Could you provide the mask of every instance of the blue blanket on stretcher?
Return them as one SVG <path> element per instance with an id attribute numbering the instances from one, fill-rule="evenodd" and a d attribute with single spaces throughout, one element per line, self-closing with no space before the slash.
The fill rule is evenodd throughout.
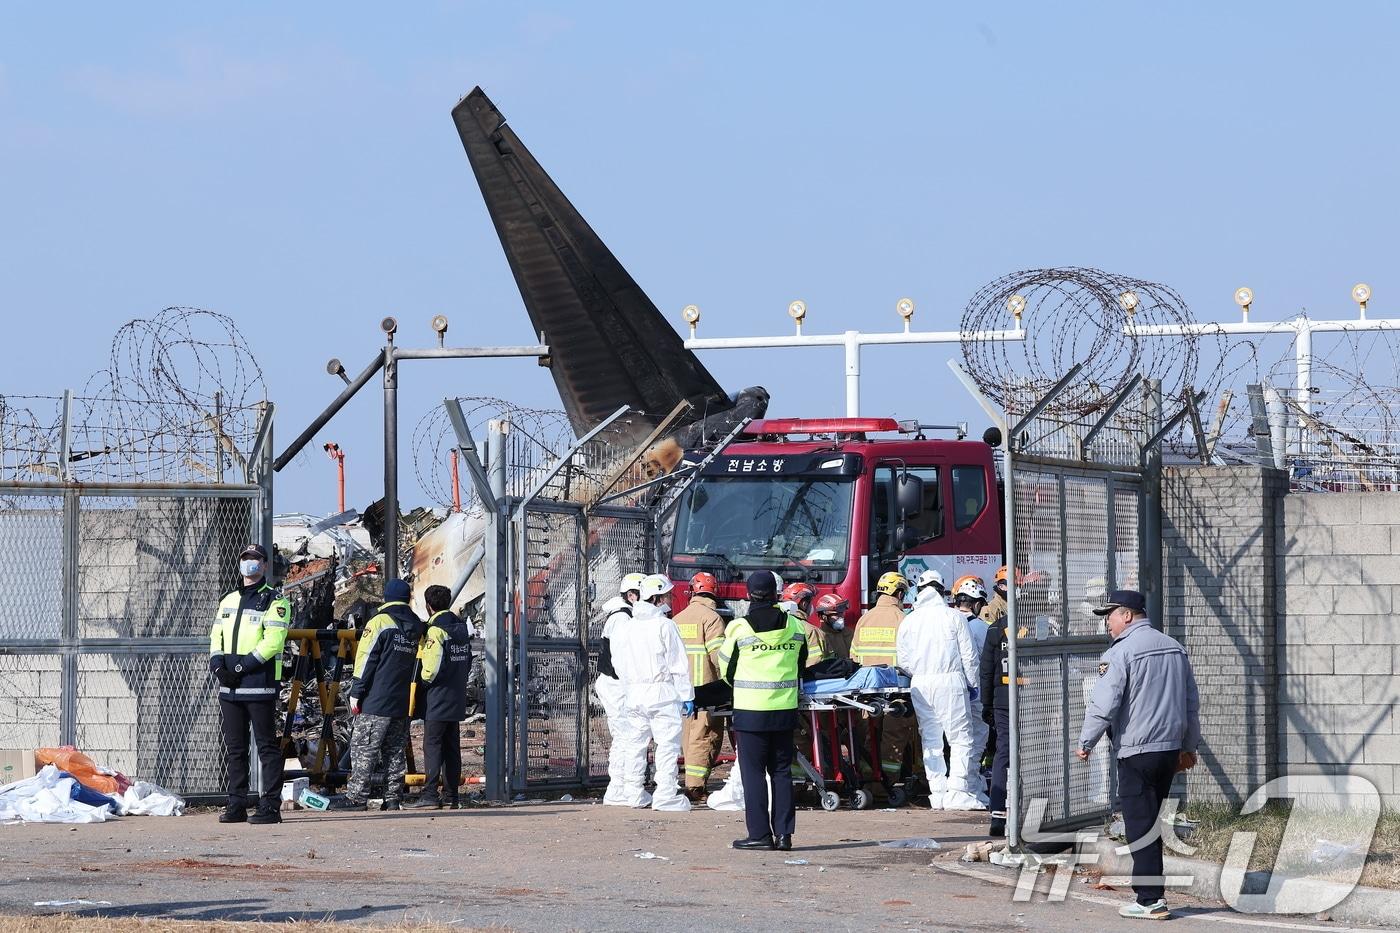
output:
<path id="1" fill-rule="evenodd" d="M 910 687 L 910 679 L 891 667 L 878 666 L 874 667 L 863 667 L 849 678 L 823 679 L 801 682 L 801 693 L 808 695 L 827 695 Z"/>

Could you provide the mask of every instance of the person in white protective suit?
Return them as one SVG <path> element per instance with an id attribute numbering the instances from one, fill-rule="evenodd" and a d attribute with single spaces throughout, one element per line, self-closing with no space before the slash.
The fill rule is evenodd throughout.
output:
<path id="1" fill-rule="evenodd" d="M 641 582 L 640 599 L 633 607 L 633 619 L 616 629 L 611 640 L 611 657 L 624 691 L 615 746 L 620 746 L 623 803 L 630 806 L 669 811 L 689 811 L 692 803 L 680 791 L 678 762 L 682 739 L 682 718 L 694 712 L 694 695 L 688 658 L 676 624 L 668 617 L 673 584 L 663 575 L 650 575 Z M 655 793 L 648 795 L 644 787 L 648 746 L 655 741 Z"/>
<path id="2" fill-rule="evenodd" d="M 616 673 L 612 658 L 612 640 L 619 626 L 630 622 L 634 605 L 640 597 L 640 588 L 646 574 L 634 572 L 625 575 L 620 583 L 618 595 L 608 600 L 603 607 L 606 617 L 602 632 L 598 663 L 598 675 L 593 686 L 604 711 L 610 738 L 608 761 L 609 783 L 603 801 L 605 805 L 632 806 L 624 799 L 621 752 L 623 747 L 618 738 L 621 732 L 620 717 L 625 691 Z"/>
<path id="3" fill-rule="evenodd" d="M 930 568 L 923 571 L 916 580 L 917 594 L 914 606 L 922 605 L 930 600 L 937 599 L 945 606 L 947 598 L 946 584 L 941 573 L 935 569 Z"/>
<path id="4" fill-rule="evenodd" d="M 980 617 L 988 602 L 989 595 L 980 579 L 970 578 L 961 581 L 953 597 L 954 609 L 963 617 L 979 661 L 991 627 Z M 982 774 L 982 761 L 985 755 L 991 726 L 980 715 L 982 706 L 980 698 L 974 695 L 972 699 L 973 712 L 971 716 L 972 742 L 969 750 L 968 769 L 969 777 L 975 781 L 979 794 L 985 790 L 985 781 Z"/>
<path id="5" fill-rule="evenodd" d="M 974 782 L 968 772 L 972 735 L 970 692 L 978 681 L 979 658 L 962 615 L 938 600 L 931 599 L 911 610 L 899 627 L 896 642 L 897 664 L 911 676 L 911 692 L 922 740 L 924 769 L 930 789 L 931 809 L 969 810 L 985 808 L 987 801 L 978 781 Z M 942 751 L 945 735 L 951 750 L 951 762 L 945 767 Z"/>

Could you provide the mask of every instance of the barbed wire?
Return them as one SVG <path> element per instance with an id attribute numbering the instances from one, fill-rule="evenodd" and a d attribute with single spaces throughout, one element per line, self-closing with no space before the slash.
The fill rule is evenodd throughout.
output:
<path id="1" fill-rule="evenodd" d="M 964 335 L 1011 328 L 1014 319 L 1008 303 L 1014 298 L 1023 303 L 1024 341 L 993 341 L 965 335 L 961 348 L 967 369 L 983 392 L 1009 412 L 1024 412 L 1042 398 L 1076 362 L 1086 363 L 1082 371 L 1049 406 L 1047 413 L 1074 422 L 1108 407 L 1138 374 L 1161 382 L 1164 401 L 1184 400 L 1188 388 L 1211 395 L 1242 369 L 1257 370 L 1257 346 L 1251 341 L 1231 341 L 1219 333 L 1178 338 L 1143 337 L 1124 332 L 1127 325 L 1189 325 L 1195 319 L 1183 298 L 1170 286 L 1084 267 L 1061 267 L 1014 272 L 987 284 L 970 299 L 960 325 Z M 1126 424 L 1142 421 L 1142 408 L 1124 405 L 1116 419 Z M 1202 369 L 1203 356 L 1230 364 Z"/>
<path id="2" fill-rule="evenodd" d="M 476 396 L 461 398 L 463 412 L 478 444 L 485 444 L 485 426 L 489 420 L 502 419 L 510 422 L 512 440 L 510 466 L 512 475 L 530 469 L 536 465 L 559 456 L 568 448 L 574 436 L 566 414 L 561 410 L 533 408 L 519 405 L 494 397 Z M 411 439 L 415 475 L 420 488 L 432 503 L 443 508 L 451 508 L 454 503 L 451 479 L 450 452 L 456 445 L 456 439 L 445 409 L 440 403 L 428 409 L 415 425 Z M 464 511 L 478 511 L 481 505 L 466 474 L 466 466 L 459 464 L 462 506 Z"/>
<path id="3" fill-rule="evenodd" d="M 241 481 L 243 461 L 252 445 L 266 393 L 263 375 L 244 336 L 229 316 L 199 308 L 168 307 L 151 318 L 128 321 L 113 336 L 107 368 L 92 375 L 74 397 L 70 414 L 68 475 L 85 482 L 211 482 L 223 477 Z M 62 400 L 59 396 L 0 396 L 0 476 L 30 481 L 59 475 L 62 452 Z"/>

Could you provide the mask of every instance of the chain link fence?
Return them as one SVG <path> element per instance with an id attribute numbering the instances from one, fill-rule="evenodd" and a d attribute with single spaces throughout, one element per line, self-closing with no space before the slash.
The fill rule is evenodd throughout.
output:
<path id="1" fill-rule="evenodd" d="M 174 427 L 142 447 L 140 426 L 170 425 L 171 413 L 156 404 L 150 412 L 127 403 L 118 424 L 99 424 L 82 399 L 65 398 L 52 430 L 43 418 L 20 419 L 13 395 L 7 399 L 5 437 L 10 440 L 0 458 L 0 562 L 5 568 L 5 599 L 0 601 L 0 747 L 22 749 L 72 744 L 106 766 L 189 797 L 219 793 L 224 781 L 215 683 L 207 672 L 208 632 L 218 598 L 238 586 L 237 554 L 249 540 L 264 540 L 266 490 L 262 483 L 240 481 L 268 474 L 248 451 L 251 435 L 241 427 L 237 436 L 219 427 L 240 422 L 236 412 L 220 411 L 192 434 L 211 429 L 203 440 L 191 440 Z"/>

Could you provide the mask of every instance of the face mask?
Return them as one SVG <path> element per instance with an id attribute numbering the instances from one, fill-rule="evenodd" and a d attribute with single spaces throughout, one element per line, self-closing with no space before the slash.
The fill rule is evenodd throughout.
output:
<path id="1" fill-rule="evenodd" d="M 239 569 L 242 576 L 251 578 L 260 575 L 261 562 L 254 559 L 248 559 L 246 560 L 241 560 L 239 564 Z"/>
<path id="2" fill-rule="evenodd" d="M 846 619 L 839 617 L 830 622 L 831 628 L 835 631 L 842 631 L 846 626 Z"/>
<path id="3" fill-rule="evenodd" d="M 778 603 L 778 608 L 787 613 L 791 613 L 797 611 L 797 606 L 795 602 L 789 601 L 783 601 Z"/>

